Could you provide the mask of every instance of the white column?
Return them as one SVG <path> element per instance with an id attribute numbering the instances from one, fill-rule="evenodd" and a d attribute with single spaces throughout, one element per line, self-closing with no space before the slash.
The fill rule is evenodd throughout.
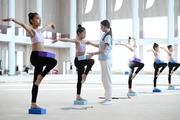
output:
<path id="1" fill-rule="evenodd" d="M 140 51 L 139 50 L 138 42 L 139 40 L 139 0 L 132 0 L 132 37 L 136 39 L 137 47 L 137 51 Z M 136 55 L 139 57 L 139 54 Z M 136 52 L 138 53 L 140 52 L 138 52 Z"/>
<path id="2" fill-rule="evenodd" d="M 106 19 L 107 19 L 106 16 L 106 0 L 99 0 L 99 4 L 100 14 L 100 22 Z M 103 33 L 100 29 L 100 39 Z M 110 21 L 109 20 L 109 22 L 110 22 Z"/>
<path id="3" fill-rule="evenodd" d="M 168 25 L 168 29 L 167 44 L 170 45 L 174 45 L 174 0 L 167 0 L 167 4 L 168 10 L 167 9 L 168 14 L 167 12 Z"/>
<path id="4" fill-rule="evenodd" d="M 36 11 L 39 15 L 42 19 L 42 0 L 36 0 Z M 41 24 L 40 29 L 42 26 L 42 22 L 44 21 L 41 21 Z"/>
<path id="5" fill-rule="evenodd" d="M 42 0 L 36 0 L 36 11 L 40 16 L 41 18 L 42 16 Z"/>
<path id="6" fill-rule="evenodd" d="M 134 38 L 138 40 L 139 38 L 139 19 L 138 21 L 139 17 L 139 0 L 132 0 L 132 35 Z"/>
<path id="7" fill-rule="evenodd" d="M 70 0 L 70 37 L 71 39 L 76 38 L 76 30 L 77 26 L 76 23 L 76 0 Z M 71 43 L 70 48 L 70 62 L 72 62 L 73 66 L 72 70 L 72 74 L 75 74 L 76 73 L 76 69 L 74 64 L 75 52 L 75 44 L 73 43 Z"/>
<path id="8" fill-rule="evenodd" d="M 14 22 L 9 22 L 9 26 L 11 26 L 11 32 L 12 38 L 8 45 L 8 62 L 9 60 L 8 65 L 9 71 L 9 75 L 15 75 L 15 66 L 16 68 L 15 61 L 15 44 L 14 40 L 15 30 L 15 26 Z M 15 18 L 15 0 L 8 0 L 8 10 L 9 18 Z"/>

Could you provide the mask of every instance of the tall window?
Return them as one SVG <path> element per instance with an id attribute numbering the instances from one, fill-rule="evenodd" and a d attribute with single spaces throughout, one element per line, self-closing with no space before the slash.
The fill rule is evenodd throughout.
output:
<path id="1" fill-rule="evenodd" d="M 111 24 L 112 27 L 113 39 L 126 39 L 130 36 L 132 36 L 132 19 L 122 19 L 118 20 L 112 20 L 112 26 Z"/>
<path id="2" fill-rule="evenodd" d="M 87 21 L 89 22 L 84 22 L 83 21 L 82 26 L 85 27 L 86 31 L 86 39 L 89 40 L 99 40 L 100 38 L 100 29 L 101 31 L 100 26 L 100 21 Z"/>
<path id="3" fill-rule="evenodd" d="M 144 18 L 144 23 L 143 28 L 144 34 L 144 38 L 167 38 L 167 17 L 153 17 L 149 18 Z"/>

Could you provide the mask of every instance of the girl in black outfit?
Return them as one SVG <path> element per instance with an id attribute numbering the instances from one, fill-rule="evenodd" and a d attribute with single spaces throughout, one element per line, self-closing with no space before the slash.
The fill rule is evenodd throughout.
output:
<path id="1" fill-rule="evenodd" d="M 88 41 L 84 40 L 84 39 L 86 35 L 86 29 L 80 25 L 78 25 L 77 33 L 78 37 L 75 39 L 64 38 L 60 38 L 56 40 L 53 41 L 53 43 L 57 42 L 58 40 L 64 42 L 70 42 L 75 43 L 76 47 L 76 53 L 75 57 L 76 56 L 74 60 L 74 63 L 78 70 L 77 72 L 78 72 L 77 89 L 77 93 L 76 100 L 85 100 L 80 96 L 81 92 L 82 83 L 84 83 L 88 74 L 91 69 L 91 68 L 94 64 L 94 59 L 92 59 L 78 60 L 79 55 L 80 56 L 85 55 L 86 46 L 86 42 Z M 87 66 L 86 68 L 85 70 L 85 66 Z"/>
<path id="2" fill-rule="evenodd" d="M 38 86 L 47 73 L 54 67 L 56 66 L 57 62 L 55 59 L 51 58 L 44 57 L 40 57 L 38 54 L 39 52 L 44 50 L 44 41 L 42 33 L 48 28 L 51 27 L 54 29 L 55 27 L 55 25 L 51 23 L 52 24 L 45 25 L 43 28 L 39 29 L 38 28 L 41 24 L 41 19 L 38 13 L 29 13 L 29 21 L 32 26 L 32 27 L 29 26 L 24 23 L 18 21 L 13 18 L 9 18 L 3 19 L 3 21 L 8 22 L 8 21 L 12 21 L 16 23 L 17 24 L 21 25 L 29 34 L 31 38 L 32 46 L 32 52 L 30 57 L 30 61 L 33 66 L 35 67 L 34 72 L 34 76 L 32 89 L 32 93 L 31 108 L 40 109 L 41 109 L 36 103 L 37 96 L 38 92 Z M 46 67 L 43 71 L 43 66 L 47 66 Z"/>
<path id="3" fill-rule="evenodd" d="M 136 58 L 137 60 L 136 56 L 137 58 L 136 44 L 136 40 L 133 38 L 129 37 L 128 41 L 129 45 L 124 44 L 120 44 L 118 43 L 115 45 L 120 45 L 124 46 L 130 50 L 132 53 L 133 51 L 133 56 L 129 59 L 128 64 L 128 65 L 130 69 L 129 77 L 128 81 L 129 93 L 136 93 L 132 91 L 132 81 L 139 72 L 144 66 L 144 63 L 142 63 L 139 61 L 135 61 Z M 136 71 L 134 72 L 135 67 L 137 67 Z"/>
<path id="4" fill-rule="evenodd" d="M 174 59 L 174 55 L 173 50 L 174 52 L 173 47 L 172 45 L 169 45 L 167 46 L 168 50 L 164 49 L 166 48 L 161 47 L 161 49 L 165 50 L 167 52 L 168 56 L 168 65 L 169 69 L 168 76 L 168 82 L 170 87 L 174 87 L 171 85 L 171 75 L 177 70 L 180 65 L 180 64 L 175 61 Z"/>
<path id="5" fill-rule="evenodd" d="M 154 64 L 153 64 L 155 72 L 154 73 L 154 81 L 153 79 L 154 86 L 154 90 L 160 90 L 156 88 L 157 81 L 157 77 L 161 74 L 159 73 L 163 73 L 161 72 L 166 68 L 167 64 L 168 63 L 163 63 L 165 62 L 161 60 L 160 57 L 159 45 L 156 43 L 154 43 L 153 48 L 153 50 L 149 50 L 146 52 L 151 52 L 149 51 L 153 52 L 154 56 Z M 159 68 L 161 68 L 160 70 L 159 72 Z"/>

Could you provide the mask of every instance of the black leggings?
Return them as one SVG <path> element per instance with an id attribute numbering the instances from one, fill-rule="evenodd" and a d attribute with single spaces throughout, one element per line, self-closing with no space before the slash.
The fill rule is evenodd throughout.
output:
<path id="1" fill-rule="evenodd" d="M 134 61 L 129 60 L 128 65 L 130 69 L 129 77 L 128 82 L 128 86 L 130 90 L 132 87 L 132 78 L 131 80 L 132 76 L 133 72 L 134 74 L 134 68 L 137 67 L 138 67 L 136 71 L 135 72 L 137 75 L 139 71 L 144 67 L 144 63 L 132 62 Z"/>
<path id="2" fill-rule="evenodd" d="M 154 74 L 154 78 L 153 83 L 154 83 L 154 87 L 156 87 L 157 81 L 157 76 L 158 70 L 160 73 L 166 68 L 167 64 L 168 63 L 161 63 L 157 64 L 155 61 L 153 65 L 155 70 Z M 159 68 L 161 68 L 160 72 L 159 69 Z"/>
<path id="3" fill-rule="evenodd" d="M 172 70 L 175 71 L 177 70 L 180 65 L 179 63 L 170 63 L 169 61 L 168 65 L 169 69 L 168 78 L 168 83 L 171 84 L 171 75 L 170 75 Z M 173 68 L 174 66 L 174 70 Z"/>
<path id="4" fill-rule="evenodd" d="M 36 51 L 32 51 L 30 58 L 30 60 L 31 64 L 35 67 L 34 72 L 34 76 L 32 90 L 32 98 L 31 102 L 36 102 L 38 91 L 38 85 L 33 84 L 36 82 L 37 78 L 37 77 L 39 74 L 43 76 L 41 77 L 45 77 L 45 76 L 50 70 L 56 66 L 57 62 L 57 60 L 55 59 L 43 57 L 38 56 L 38 53 L 40 52 Z M 43 66 L 47 66 L 46 67 L 43 71 Z"/>
<path id="5" fill-rule="evenodd" d="M 81 84 L 82 78 L 82 74 L 88 75 L 88 73 L 91 69 L 91 67 L 92 67 L 94 63 L 94 59 L 84 60 L 78 61 L 78 60 L 77 56 L 74 60 L 74 63 L 75 65 L 78 69 L 78 73 L 77 88 L 77 94 L 79 94 L 80 96 L 81 90 L 82 82 Z M 84 67 L 86 66 L 87 64 L 86 71 Z"/>

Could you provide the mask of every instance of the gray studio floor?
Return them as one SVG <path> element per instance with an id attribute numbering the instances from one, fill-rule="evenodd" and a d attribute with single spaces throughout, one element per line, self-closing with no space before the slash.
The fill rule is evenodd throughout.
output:
<path id="1" fill-rule="evenodd" d="M 48 75 L 41 84 L 39 89 L 38 102 L 37 102 L 40 107 L 46 108 L 48 114 L 42 115 L 32 115 L 28 114 L 28 110 L 30 105 L 32 81 L 33 76 L 28 75 L 26 76 L 0 76 L 0 120 L 180 120 L 180 90 L 167 90 L 167 76 L 165 75 L 160 76 L 158 80 L 158 87 L 164 92 L 153 94 L 151 93 L 152 89 L 152 80 L 153 76 L 149 75 L 140 75 L 135 78 L 133 82 L 133 87 L 135 92 L 141 92 L 137 96 L 130 99 L 113 99 L 113 105 L 102 105 L 98 103 L 100 101 L 99 96 L 103 96 L 104 91 L 100 79 L 100 75 L 94 75 L 90 74 L 86 82 L 83 86 L 82 91 L 82 97 L 88 100 L 88 105 L 73 105 L 73 100 L 75 99 L 76 87 L 76 75 Z M 113 75 L 113 96 L 126 97 L 127 89 L 127 75 Z M 85 106 L 93 106 L 93 108 L 89 108 L 86 110 L 61 110 L 61 108 L 66 107 L 82 107 Z M 180 89 L 180 76 L 172 76 L 172 81 L 175 86 Z"/>

